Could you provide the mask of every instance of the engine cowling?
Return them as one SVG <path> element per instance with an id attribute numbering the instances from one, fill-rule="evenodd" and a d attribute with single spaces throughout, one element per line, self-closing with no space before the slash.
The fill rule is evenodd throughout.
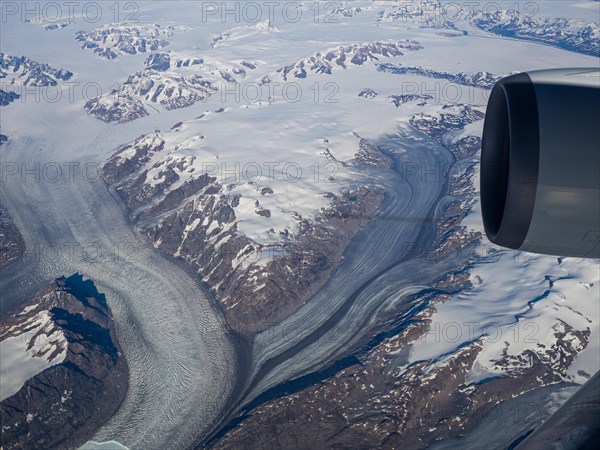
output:
<path id="1" fill-rule="evenodd" d="M 490 241 L 503 247 L 545 254 L 596 258 L 600 258 L 600 70 L 596 68 L 584 69 L 560 69 L 529 72 L 510 76 L 500 80 L 492 90 L 488 104 L 483 134 L 481 158 L 481 203 L 484 227 Z"/>

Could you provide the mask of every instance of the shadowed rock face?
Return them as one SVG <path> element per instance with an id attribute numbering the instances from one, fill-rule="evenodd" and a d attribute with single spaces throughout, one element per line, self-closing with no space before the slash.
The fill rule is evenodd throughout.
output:
<path id="1" fill-rule="evenodd" d="M 108 24 L 88 32 L 79 30 L 76 34 L 76 39 L 80 44 L 82 49 L 90 49 L 100 57 L 108 59 L 114 59 L 121 55 L 133 55 L 150 51 L 155 51 L 170 44 L 165 38 L 169 38 L 173 36 L 175 28 L 171 26 L 162 27 L 158 24 L 150 25 L 141 25 L 137 26 L 125 24 L 117 25 Z"/>
<path id="2" fill-rule="evenodd" d="M 23 305 L 21 309 L 0 324 L 0 339 L 5 346 L 16 338 L 26 344 L 27 352 L 21 359 L 33 358 L 46 359 L 49 363 L 49 367 L 27 380 L 17 392 L 0 403 L 2 426 L 2 445 L 3 449 L 24 448 L 55 448 L 76 447 L 86 442 L 115 412 L 125 397 L 128 381 L 127 365 L 119 349 L 111 315 L 104 296 L 98 292 L 93 282 L 77 274 L 67 278 L 62 277 L 56 280 L 31 301 Z"/>
<path id="3" fill-rule="evenodd" d="M 25 250 L 25 247 L 23 239 L 19 231 L 13 222 L 10 216 L 6 210 L 0 208 L 0 269 L 1 269 L 10 265 L 22 257 Z M 0 144 L 2 141 L 3 135 L 0 135 Z"/>

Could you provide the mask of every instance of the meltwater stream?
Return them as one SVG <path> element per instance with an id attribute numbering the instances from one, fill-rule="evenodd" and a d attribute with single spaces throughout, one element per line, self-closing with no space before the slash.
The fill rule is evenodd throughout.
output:
<path id="1" fill-rule="evenodd" d="M 40 154 L 32 155 L 31 148 L 15 143 L 3 148 L 2 162 L 12 164 L 26 162 L 31 170 L 28 176 L 5 176 L 1 187 L 3 200 L 25 238 L 27 250 L 23 259 L 1 273 L 0 289 L 3 293 L 2 312 L 3 316 L 57 277 L 78 272 L 90 277 L 105 294 L 114 316 L 118 338 L 129 367 L 130 377 L 129 388 L 124 402 L 116 414 L 94 437 L 94 441 L 116 441 L 132 449 L 188 448 L 199 441 L 213 426 L 230 397 L 236 374 L 236 354 L 220 315 L 188 269 L 162 256 L 135 233 L 118 205 L 100 179 L 94 181 L 78 172 L 55 183 L 47 176 L 35 176 L 35 162 L 47 164 Z"/>

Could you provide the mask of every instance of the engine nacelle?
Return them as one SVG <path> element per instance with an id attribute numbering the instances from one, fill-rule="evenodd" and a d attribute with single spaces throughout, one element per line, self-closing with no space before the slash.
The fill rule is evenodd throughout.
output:
<path id="1" fill-rule="evenodd" d="M 491 92 L 484 126 L 481 157 L 481 207 L 486 234 L 493 243 L 508 248 L 553 255 L 600 258 L 600 70 L 596 68 L 583 69 L 563 69 L 536 71 L 509 76 L 499 81 Z"/>

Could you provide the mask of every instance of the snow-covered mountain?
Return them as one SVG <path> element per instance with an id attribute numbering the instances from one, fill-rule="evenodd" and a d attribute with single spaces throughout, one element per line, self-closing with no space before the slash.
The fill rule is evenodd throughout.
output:
<path id="1" fill-rule="evenodd" d="M 188 53 L 152 53 L 146 62 L 146 68 L 132 75 L 117 89 L 87 102 L 84 108 L 93 116 L 107 122 L 127 122 L 150 114 L 149 110 L 157 104 L 168 110 L 186 107 L 205 100 L 219 91 L 234 87 L 260 66 L 257 62 L 245 60 L 235 61 L 229 64 L 223 64 L 200 52 Z M 345 69 L 386 58 L 402 56 L 405 51 L 415 51 L 421 48 L 416 41 L 403 41 L 401 42 L 378 42 L 341 46 L 324 51 L 277 70 L 277 74 L 265 73 L 260 83 L 265 84 L 271 83 L 275 75 L 281 76 L 285 82 L 291 77 L 302 79 L 307 77 L 307 72 L 319 74 L 331 74 L 334 68 Z M 262 96 L 261 92 L 261 100 L 270 101 Z"/>
<path id="2" fill-rule="evenodd" d="M 20 98 L 20 96 L 18 93 L 10 91 L 8 92 L 0 89 L 0 106 L 7 106 L 14 101 Z"/>
<path id="3" fill-rule="evenodd" d="M 18 311 L 0 322 L 0 354 L 2 359 L 0 408 L 3 429 L 2 440 L 3 448 L 75 446 L 85 443 L 92 435 L 96 428 L 110 418 L 124 398 L 127 388 L 127 367 L 117 342 L 112 316 L 105 299 L 96 289 L 93 283 L 77 274 L 67 278 L 62 277 L 54 281 L 34 298 L 22 305 Z"/>
<path id="4" fill-rule="evenodd" d="M 109 24 L 101 26 L 91 31 L 78 31 L 76 34 L 76 39 L 81 45 L 81 49 L 90 49 L 99 56 L 108 59 L 112 59 L 116 58 L 120 55 L 134 55 L 138 53 L 144 53 L 158 50 L 169 45 L 168 38 L 173 37 L 174 33 L 178 31 L 185 31 L 185 29 L 168 25 L 163 27 L 159 24 L 145 25 L 134 23 L 119 23 L 117 24 Z"/>
<path id="5" fill-rule="evenodd" d="M 324 137 L 317 139 L 310 130 L 310 119 L 305 120 L 306 131 L 286 136 L 287 144 L 307 147 L 306 156 L 297 155 L 292 162 L 285 153 L 274 151 L 277 142 L 269 141 L 268 136 L 277 133 L 280 123 L 261 122 L 262 126 L 253 130 L 244 127 L 248 109 L 222 113 L 231 116 L 227 120 L 214 113 L 197 120 L 177 124 L 169 131 L 146 135 L 119 149 L 104 168 L 104 177 L 122 197 L 139 226 L 155 246 L 189 262 L 198 272 L 222 303 L 232 324 L 246 331 L 259 330 L 281 319 L 300 306 L 326 277 L 358 228 L 381 200 L 382 191 L 361 181 L 360 171 L 370 167 L 387 167 L 389 159 L 357 135 Z M 246 150 L 247 139 L 262 144 L 251 153 Z M 226 135 L 217 132 L 223 124 L 232 129 Z M 336 155 L 335 147 L 345 147 L 345 154 Z M 293 272 L 294 281 L 288 279 Z"/>
<path id="6" fill-rule="evenodd" d="M 501 77 L 486 72 L 468 73 L 461 72 L 455 73 L 441 72 L 439 71 L 418 67 L 397 66 L 389 63 L 377 64 L 378 70 L 400 75 L 416 75 L 439 79 L 443 79 L 455 83 L 467 86 L 474 86 L 484 88 L 491 89 Z"/>
<path id="7" fill-rule="evenodd" d="M 52 31 L 61 29 L 65 28 L 71 24 L 68 22 L 61 22 L 59 23 L 51 23 L 44 25 L 44 29 L 47 31 Z"/>
<path id="8" fill-rule="evenodd" d="M 447 6 L 437 0 L 426 0 L 417 2 L 395 2 L 382 3 L 386 7 L 379 11 L 377 20 L 381 23 L 394 23 L 422 28 L 430 28 L 444 30 L 457 30 L 456 20 L 448 12 Z M 458 6 L 453 4 L 454 7 Z"/>
<path id="9" fill-rule="evenodd" d="M 502 10 L 493 12 L 481 13 L 473 18 L 473 23 L 484 30 L 501 35 L 511 37 L 517 37 L 523 39 L 529 39 L 594 56 L 600 56 L 600 25 L 596 22 L 565 18 L 542 18 L 532 17 L 509 10 Z"/>
<path id="10" fill-rule="evenodd" d="M 3 354 L 3 374 L 2 391 L 0 395 L 0 400 L 6 399 L 19 391 L 25 381 L 46 369 L 63 362 L 66 356 L 67 342 L 63 332 L 57 324 L 55 317 L 47 310 L 29 312 L 37 308 L 33 307 L 28 310 L 24 310 L 19 318 L 18 323 L 3 326 L 0 332 L 1 346 Z M 6 364 L 10 359 L 11 365 Z"/>
<path id="11" fill-rule="evenodd" d="M 147 59 L 146 68 L 132 75 L 116 89 L 102 96 L 91 99 L 86 103 L 85 108 L 91 115 L 106 122 L 127 122 L 147 115 L 157 106 L 170 110 L 187 107 L 205 100 L 223 87 L 243 79 L 257 67 L 256 63 L 243 60 L 231 64 L 225 65 L 196 53 L 153 53 Z"/>
<path id="12" fill-rule="evenodd" d="M 379 61 L 379 59 L 402 56 L 405 51 L 414 51 L 422 48 L 418 42 L 406 40 L 408 41 L 390 42 L 377 42 L 356 44 L 347 46 L 340 46 L 316 53 L 293 64 L 279 69 L 278 71 L 286 81 L 293 76 L 296 78 L 307 78 L 308 72 L 316 74 L 332 74 L 335 69 L 346 69 L 353 66 L 361 66 L 367 62 Z"/>
<path id="13" fill-rule="evenodd" d="M 0 78 L 3 86 L 14 85 L 37 87 L 55 86 L 59 82 L 69 80 L 73 75 L 70 71 L 63 69 L 57 69 L 47 64 L 35 61 L 25 56 L 11 56 L 2 52 L 0 55 Z M 4 103 L 5 92 L 3 91 L 1 101 Z"/>

